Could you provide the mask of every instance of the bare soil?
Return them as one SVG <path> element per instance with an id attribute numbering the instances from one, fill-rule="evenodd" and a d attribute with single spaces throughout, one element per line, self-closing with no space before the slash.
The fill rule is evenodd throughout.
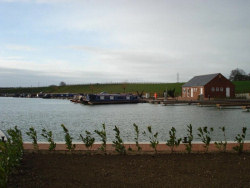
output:
<path id="1" fill-rule="evenodd" d="M 55 153 L 51 154 L 33 153 L 26 153 L 21 164 L 16 173 L 11 176 L 8 187 L 54 187 L 143 187 L 250 187 L 250 153 L 239 155 L 233 153 L 182 154 L 136 155 L 128 155 L 124 156 L 116 155 L 94 155 L 72 154 L 65 154 Z"/>

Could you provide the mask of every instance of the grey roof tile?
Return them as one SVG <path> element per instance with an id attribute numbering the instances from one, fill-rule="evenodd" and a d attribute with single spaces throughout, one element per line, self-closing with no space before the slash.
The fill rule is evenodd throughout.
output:
<path id="1" fill-rule="evenodd" d="M 221 73 L 215 73 L 217 74 L 212 74 L 204 75 L 196 76 L 194 77 L 182 86 L 183 87 L 199 86 L 203 86 L 207 84 L 209 82 L 219 74 Z"/>

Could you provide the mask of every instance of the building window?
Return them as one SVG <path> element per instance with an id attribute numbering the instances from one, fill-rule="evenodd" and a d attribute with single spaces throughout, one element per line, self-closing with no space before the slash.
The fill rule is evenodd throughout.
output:
<path id="1" fill-rule="evenodd" d="M 220 91 L 223 92 L 223 87 L 222 88 L 221 86 Z"/>
<path id="2" fill-rule="evenodd" d="M 216 91 L 218 92 L 219 91 L 219 87 L 216 87 Z"/>
<path id="3" fill-rule="evenodd" d="M 186 91 L 185 87 L 183 90 L 183 93 L 187 92 Z"/>
<path id="4" fill-rule="evenodd" d="M 214 92 L 215 90 L 214 86 L 213 88 L 212 86 L 211 91 Z"/>
<path id="5" fill-rule="evenodd" d="M 197 88 L 194 88 L 194 92 L 197 92 Z"/>

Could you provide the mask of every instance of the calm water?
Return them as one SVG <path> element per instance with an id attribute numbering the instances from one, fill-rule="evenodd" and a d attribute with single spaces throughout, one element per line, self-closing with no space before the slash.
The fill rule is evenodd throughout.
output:
<path id="1" fill-rule="evenodd" d="M 199 107 L 194 105 L 188 106 L 167 106 L 148 104 L 134 104 L 87 106 L 79 104 L 74 104 L 67 100 L 41 99 L 13 98 L 0 98 L 0 128 L 5 130 L 16 125 L 23 131 L 24 141 L 32 141 L 24 134 L 32 125 L 36 129 L 39 135 L 39 141 L 44 141 L 40 135 L 42 128 L 52 130 L 56 141 L 64 141 L 64 136 L 60 124 L 64 124 L 69 130 L 75 141 L 79 141 L 79 134 L 87 130 L 92 132 L 97 129 L 101 129 L 104 122 L 106 125 L 108 140 L 111 142 L 115 135 L 113 129 L 116 124 L 120 129 L 122 138 L 128 142 L 132 142 L 134 138 L 134 132 L 133 123 L 137 124 L 141 132 L 146 130 L 147 126 L 151 125 L 154 132 L 159 131 L 159 141 L 165 141 L 169 138 L 168 133 L 172 126 L 176 128 L 178 137 L 184 137 L 186 134 L 186 125 L 192 123 L 196 141 L 198 141 L 197 132 L 197 127 L 204 126 L 213 127 L 215 130 L 213 134 L 213 140 L 219 140 L 222 136 L 219 126 L 226 126 L 226 135 L 228 140 L 234 140 L 235 136 L 240 133 L 243 126 L 247 126 L 248 130 L 247 139 L 250 140 L 250 113 L 239 109 L 224 109 L 220 110 L 214 107 Z M 148 139 L 141 134 L 140 141 L 148 141 Z M 98 141 L 98 136 L 95 136 Z"/>

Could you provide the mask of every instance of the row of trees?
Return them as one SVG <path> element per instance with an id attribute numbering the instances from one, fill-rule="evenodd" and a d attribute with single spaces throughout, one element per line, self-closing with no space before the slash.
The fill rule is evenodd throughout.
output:
<path id="1" fill-rule="evenodd" d="M 176 134 L 176 130 L 173 126 L 169 132 L 169 138 L 165 144 L 170 147 L 172 154 L 174 151 L 174 149 L 178 147 L 182 140 L 184 144 L 187 152 L 190 153 L 192 152 L 193 141 L 194 137 L 192 125 L 187 125 L 187 133 L 183 140 L 181 138 L 177 138 Z M 94 134 L 97 134 L 101 139 L 102 144 L 101 145 L 100 150 L 107 154 L 107 136 L 106 127 L 104 123 L 102 129 L 103 130 L 95 130 L 93 134 L 85 129 L 85 135 L 80 134 L 80 138 L 86 146 L 88 153 L 90 153 L 92 147 L 95 142 Z M 204 143 L 205 152 L 208 152 L 210 144 L 212 140 L 212 134 L 214 130 L 213 127 L 209 128 L 205 126 L 205 127 L 198 127 L 198 136 L 200 140 Z M 115 133 L 115 138 L 112 145 L 119 154 L 125 155 L 127 150 L 132 151 L 132 147 L 126 148 L 120 133 L 119 127 L 115 126 L 113 130 Z M 150 146 L 154 151 L 157 155 L 157 147 L 159 143 L 158 136 L 158 132 L 153 132 L 152 127 L 148 125 L 147 130 L 141 133 L 146 136 L 150 142 Z M 237 135 L 235 138 L 237 145 L 232 148 L 240 155 L 243 151 L 243 146 L 245 141 L 246 135 L 247 127 L 242 127 L 242 133 Z M 62 129 L 63 127 L 66 148 L 70 151 L 75 150 L 76 146 L 72 141 L 73 139 L 70 134 L 67 128 L 62 124 L 61 125 Z M 224 139 L 218 142 L 214 142 L 215 146 L 221 151 L 226 152 L 227 150 L 227 146 L 226 131 L 224 126 L 219 128 L 223 133 Z M 44 129 L 41 135 L 46 138 L 49 143 L 49 151 L 55 150 L 56 146 L 53 137 L 52 132 Z M 39 150 L 37 139 L 37 132 L 32 126 L 26 134 L 32 139 L 32 142 L 35 150 Z M 139 138 L 140 132 L 138 126 L 135 124 L 133 124 L 135 132 L 135 136 L 134 139 L 136 147 L 136 151 L 140 152 L 143 149 L 139 143 Z"/>
<path id="2" fill-rule="evenodd" d="M 245 81 L 250 80 L 250 72 L 248 75 L 244 70 L 237 68 L 233 70 L 232 70 L 230 75 L 229 78 L 230 81 Z"/>

